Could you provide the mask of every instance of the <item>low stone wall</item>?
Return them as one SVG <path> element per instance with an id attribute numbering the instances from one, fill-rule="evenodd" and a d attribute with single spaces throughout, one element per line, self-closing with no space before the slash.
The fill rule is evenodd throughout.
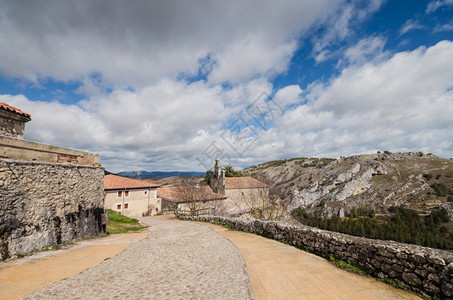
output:
<path id="1" fill-rule="evenodd" d="M 287 223 L 258 220 L 249 220 L 211 216 L 195 217 L 180 217 L 184 219 L 202 221 L 227 225 L 232 228 L 261 235 L 275 240 L 287 242 L 292 245 L 327 258 L 333 256 L 366 269 L 371 275 L 382 278 L 388 278 L 406 283 L 415 291 L 423 291 L 444 298 L 453 297 L 453 254 L 449 252 L 420 246 L 387 241 L 368 239 L 319 229 L 302 225 L 291 225 Z"/>
<path id="2" fill-rule="evenodd" d="M 82 166 L 66 163 L 51 163 L 0 159 L 0 255 L 2 260 L 12 256 L 28 253 L 49 246 L 93 236 L 98 235 L 101 229 L 100 216 L 103 210 L 103 185 L 104 171 L 102 167 Z"/>

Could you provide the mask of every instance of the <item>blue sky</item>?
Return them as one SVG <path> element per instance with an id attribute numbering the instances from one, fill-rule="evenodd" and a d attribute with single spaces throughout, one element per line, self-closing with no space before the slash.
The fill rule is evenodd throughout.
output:
<path id="1" fill-rule="evenodd" d="M 220 157 L 223 162 L 241 168 L 269 160 L 301 156 L 334 157 L 385 150 L 396 151 L 424 151 L 448 158 L 453 156 L 453 0 L 417 1 L 314 1 L 217 1 L 153 1 L 132 4 L 120 1 L 67 1 L 58 4 L 48 1 L 0 1 L 0 100 L 32 114 L 32 121 L 26 125 L 26 139 L 99 153 L 103 165 L 110 171 L 133 170 L 205 170 L 212 165 L 214 157 Z"/>

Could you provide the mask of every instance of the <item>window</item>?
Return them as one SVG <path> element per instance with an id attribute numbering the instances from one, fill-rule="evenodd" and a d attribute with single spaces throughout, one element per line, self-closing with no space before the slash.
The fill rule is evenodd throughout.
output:
<path id="1" fill-rule="evenodd" d="M 149 193 L 146 191 L 144 191 L 144 195 L 147 195 Z"/>
<path id="2" fill-rule="evenodd" d="M 121 210 L 121 204 L 117 204 L 117 210 Z"/>
<path id="3" fill-rule="evenodd" d="M 128 197 L 129 195 L 129 191 L 125 191 L 125 196 Z"/>
<path id="4" fill-rule="evenodd" d="M 124 209 L 128 209 L 128 203 L 125 203 L 124 205 Z"/>
<path id="5" fill-rule="evenodd" d="M 118 197 L 122 197 L 122 191 L 118 191 Z"/>

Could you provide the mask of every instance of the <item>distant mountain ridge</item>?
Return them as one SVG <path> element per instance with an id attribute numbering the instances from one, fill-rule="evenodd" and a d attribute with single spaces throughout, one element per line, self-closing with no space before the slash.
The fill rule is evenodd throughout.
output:
<path id="1" fill-rule="evenodd" d="M 178 176 L 185 177 L 200 177 L 205 175 L 205 173 L 203 172 L 189 171 L 185 172 L 177 171 L 153 171 L 151 172 L 139 170 L 140 171 L 124 171 L 117 173 L 116 174 L 121 176 L 133 178 L 161 178 Z"/>

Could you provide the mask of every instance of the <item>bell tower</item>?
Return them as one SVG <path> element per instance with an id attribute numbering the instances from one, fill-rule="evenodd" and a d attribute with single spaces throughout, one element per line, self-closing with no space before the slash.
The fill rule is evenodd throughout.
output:
<path id="1" fill-rule="evenodd" d="M 220 161 L 218 158 L 215 160 L 214 173 L 212 179 L 211 177 L 210 185 L 212 189 L 215 193 L 221 194 L 225 195 L 225 174 L 220 165 Z"/>

